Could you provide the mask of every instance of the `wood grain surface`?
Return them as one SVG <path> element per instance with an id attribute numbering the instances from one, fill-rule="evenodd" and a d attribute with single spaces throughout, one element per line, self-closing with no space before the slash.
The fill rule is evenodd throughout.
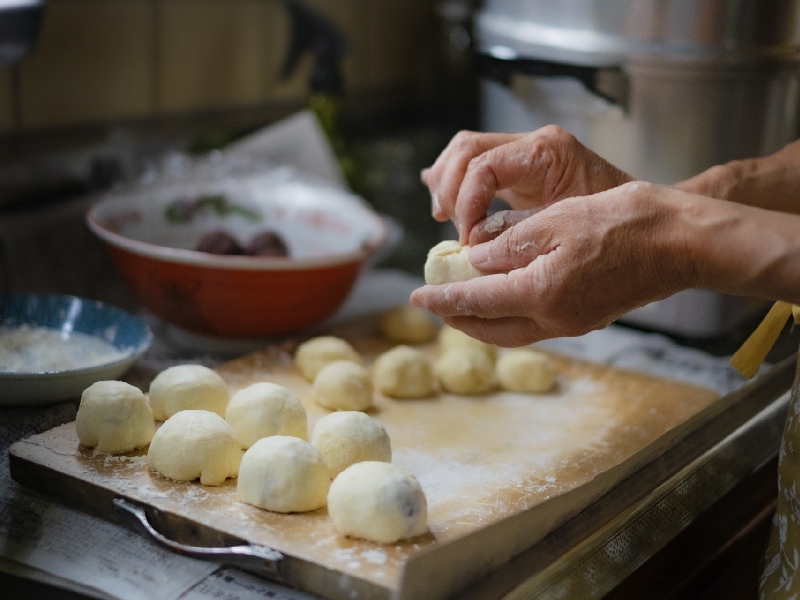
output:
<path id="1" fill-rule="evenodd" d="M 351 597 L 349 581 L 359 581 L 376 590 L 374 597 L 388 597 L 399 589 L 405 563 L 411 558 L 582 486 L 629 458 L 668 431 L 711 404 L 717 396 L 713 391 L 552 355 L 559 374 L 557 387 L 547 395 L 500 392 L 472 397 L 441 394 L 422 400 L 392 400 L 377 393 L 371 415 L 384 423 L 392 440 L 393 462 L 416 474 L 428 499 L 429 534 L 390 546 L 338 536 L 325 509 L 302 514 L 277 514 L 238 502 L 235 479 L 217 488 L 171 481 L 147 469 L 145 450 L 109 457 L 79 445 L 73 422 L 15 444 L 11 453 L 23 461 L 86 483 L 88 488 L 117 494 L 187 518 L 201 526 L 281 550 L 287 558 L 344 576 L 340 590 L 320 590 L 306 568 L 303 581 L 289 582 L 337 599 Z M 272 381 L 295 391 L 308 411 L 310 432 L 318 419 L 329 412 L 313 402 L 311 385 L 300 376 L 291 359 L 292 345 L 267 348 L 218 367 L 232 393 L 257 381 Z M 333 332 L 349 339 L 369 364 L 391 345 L 375 333 L 374 321 L 366 320 Z M 439 354 L 436 343 L 424 347 L 433 359 Z"/>

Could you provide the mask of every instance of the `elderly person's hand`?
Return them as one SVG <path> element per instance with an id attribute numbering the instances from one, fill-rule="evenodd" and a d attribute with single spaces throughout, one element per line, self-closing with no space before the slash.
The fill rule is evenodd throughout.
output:
<path id="1" fill-rule="evenodd" d="M 630 310 L 689 287 L 699 287 L 737 294 L 800 302 L 800 217 L 773 212 L 695 195 L 676 189 L 635 181 L 595 195 L 565 199 L 527 217 L 492 241 L 472 247 L 469 260 L 480 270 L 490 274 L 469 281 L 420 288 L 411 295 L 412 304 L 426 308 L 473 337 L 502 346 L 518 346 L 553 337 L 579 335 L 604 326 Z"/>
<path id="2" fill-rule="evenodd" d="M 422 172 L 422 179 L 431 191 L 433 217 L 441 221 L 453 219 L 459 231 L 461 243 L 484 241 L 541 207 L 565 198 L 592 194 L 612 188 L 632 180 L 631 176 L 618 169 L 585 147 L 573 136 L 557 126 L 549 126 L 527 134 L 506 134 L 462 132 L 455 136 L 433 165 Z M 474 226 L 483 220 L 494 197 L 502 197 L 516 210 L 529 212 L 521 214 L 506 214 L 506 220 L 496 219 L 488 223 L 489 227 L 479 227 L 470 238 Z"/>

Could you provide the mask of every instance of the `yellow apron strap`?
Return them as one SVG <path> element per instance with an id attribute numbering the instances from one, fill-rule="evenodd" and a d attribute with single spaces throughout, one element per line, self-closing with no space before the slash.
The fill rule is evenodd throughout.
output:
<path id="1" fill-rule="evenodd" d="M 730 363 L 740 374 L 749 379 L 754 376 L 770 351 L 790 316 L 794 316 L 795 322 L 800 322 L 800 306 L 791 304 L 778 300 L 772 307 L 764 319 L 755 330 L 731 358 Z"/>

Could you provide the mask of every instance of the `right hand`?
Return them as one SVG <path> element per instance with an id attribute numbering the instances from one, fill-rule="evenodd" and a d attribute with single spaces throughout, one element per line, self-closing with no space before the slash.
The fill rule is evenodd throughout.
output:
<path id="1" fill-rule="evenodd" d="M 472 247 L 468 258 L 485 275 L 461 282 L 425 286 L 412 292 L 411 302 L 441 317 L 446 323 L 482 341 L 506 347 L 517 347 L 553 337 L 577 336 L 601 328 L 628 311 L 710 279 L 702 280 L 698 268 L 707 268 L 710 263 L 722 263 L 729 271 L 744 272 L 742 259 L 735 257 L 730 244 L 711 258 L 697 251 L 707 244 L 713 249 L 723 244 L 713 234 L 721 222 L 742 220 L 742 210 L 734 205 L 695 196 L 664 186 L 635 182 L 593 195 L 563 200 L 514 225 L 492 241 Z"/>
<path id="2" fill-rule="evenodd" d="M 551 125 L 529 133 L 519 134 L 480 133 L 463 131 L 456 135 L 430 168 L 423 170 L 421 178 L 431 191 L 433 217 L 441 221 L 452 219 L 459 231 L 461 244 L 467 243 L 474 226 L 486 217 L 488 208 L 494 197 L 498 196 L 508 201 L 515 210 L 529 210 L 548 205 L 564 198 L 594 194 L 633 180 L 631 176 L 615 167 L 584 146 L 573 136 L 561 128 Z"/>

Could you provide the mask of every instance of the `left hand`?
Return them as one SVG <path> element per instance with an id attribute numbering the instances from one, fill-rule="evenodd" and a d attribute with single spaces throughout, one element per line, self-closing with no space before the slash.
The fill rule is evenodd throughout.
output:
<path id="1" fill-rule="evenodd" d="M 631 176 L 618 169 L 587 148 L 568 132 L 556 126 L 551 125 L 529 133 L 513 134 L 461 132 L 456 135 L 431 168 L 422 171 L 422 179 L 431 191 L 433 216 L 438 220 L 452 219 L 459 232 L 461 244 L 465 244 L 470 239 L 473 227 L 487 215 L 487 209 L 495 196 L 503 198 L 516 210 L 535 209 L 569 197 L 592 194 L 615 187 L 632 180 Z"/>
<path id="2" fill-rule="evenodd" d="M 638 182 L 589 196 L 562 200 L 530 216 L 508 229 L 494 240 L 471 248 L 470 261 L 479 269 L 490 274 L 465 282 L 422 287 L 412 294 L 411 302 L 442 317 L 447 323 L 482 341 L 506 347 L 519 346 L 554 337 L 575 336 L 603 327 L 630 310 L 694 285 L 697 279 L 686 237 L 686 222 L 681 216 L 681 208 L 691 196 L 674 189 Z"/>

